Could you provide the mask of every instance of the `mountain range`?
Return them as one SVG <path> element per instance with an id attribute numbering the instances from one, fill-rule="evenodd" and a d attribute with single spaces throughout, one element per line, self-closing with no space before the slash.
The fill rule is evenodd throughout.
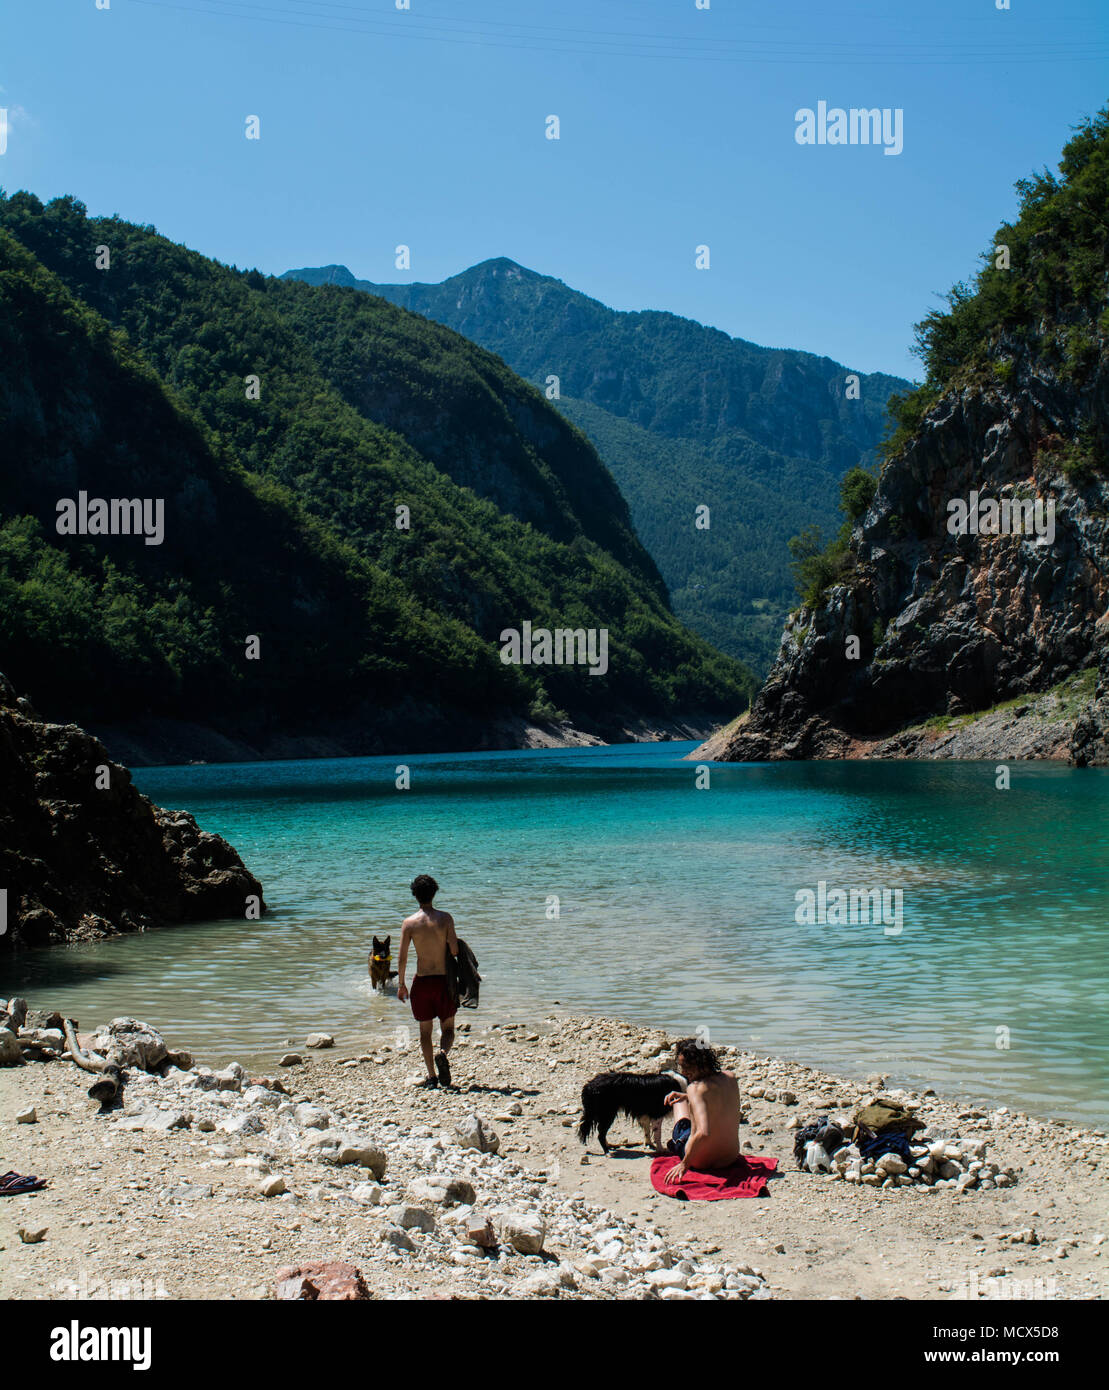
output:
<path id="1" fill-rule="evenodd" d="M 891 394 L 907 391 L 909 382 L 882 373 L 858 373 L 828 358 L 797 350 L 765 348 L 665 311 L 620 312 L 507 258 L 484 261 L 440 283 L 380 284 L 357 279 L 342 265 L 290 270 L 283 279 L 357 288 L 446 325 L 492 352 L 542 390 L 590 438 L 627 500 L 635 528 L 668 585 L 676 615 L 715 645 L 764 675 L 774 657 L 794 592 L 787 541 L 808 526 L 835 527 L 839 481 L 852 466 L 874 465 Z"/>
<path id="2" fill-rule="evenodd" d="M 355 290 L 313 286 L 228 267 L 121 218 L 92 218 L 74 197 L 0 196 L 0 421 L 6 448 L 0 483 L 0 667 L 48 719 L 81 720 L 129 763 L 517 745 L 533 724 L 615 739 L 681 718 L 705 730 L 754 690 L 750 673 L 681 625 L 614 481 L 583 434 L 497 358 L 446 328 Z M 533 626 L 609 631 L 608 673 L 598 680 L 584 664 L 517 665 L 502 661 L 501 633 Z M 161 544 L 131 534 L 59 533 L 60 509 L 87 512 L 96 501 L 146 500 L 165 514 Z"/>

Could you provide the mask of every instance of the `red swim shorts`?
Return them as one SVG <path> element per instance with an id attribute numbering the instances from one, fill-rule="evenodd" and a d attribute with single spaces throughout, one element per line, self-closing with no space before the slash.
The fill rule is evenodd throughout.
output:
<path id="1" fill-rule="evenodd" d="M 444 975 L 417 976 L 414 980 L 409 994 L 413 1016 L 419 1022 L 429 1021 L 438 1018 L 441 1022 L 454 1017 L 457 1010 L 456 1002 L 449 986 L 448 977 Z"/>

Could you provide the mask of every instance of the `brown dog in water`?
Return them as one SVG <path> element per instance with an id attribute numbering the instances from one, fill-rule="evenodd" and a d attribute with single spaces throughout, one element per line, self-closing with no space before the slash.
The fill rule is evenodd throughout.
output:
<path id="1" fill-rule="evenodd" d="M 397 971 L 388 969 L 391 962 L 391 936 L 387 936 L 384 940 L 380 940 L 374 935 L 373 940 L 373 948 L 369 956 L 369 973 L 372 987 L 376 990 L 382 989 L 387 982 L 396 977 Z"/>

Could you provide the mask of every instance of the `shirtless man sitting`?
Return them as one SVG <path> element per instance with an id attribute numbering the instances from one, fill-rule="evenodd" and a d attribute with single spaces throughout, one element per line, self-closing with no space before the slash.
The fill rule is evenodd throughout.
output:
<path id="1" fill-rule="evenodd" d="M 677 1068 L 688 1084 L 686 1092 L 676 1091 L 666 1096 L 666 1104 L 672 1107 L 675 1123 L 668 1149 L 681 1160 L 664 1175 L 667 1183 L 680 1182 L 689 1170 L 702 1171 L 729 1167 L 739 1156 L 738 1128 L 740 1116 L 739 1087 L 734 1075 L 721 1069 L 716 1052 L 697 1038 L 686 1038 L 676 1044 Z"/>
<path id="2" fill-rule="evenodd" d="M 451 1074 L 447 1055 L 454 1040 L 456 1004 L 447 973 L 447 952 L 457 957 L 458 945 L 452 914 L 434 908 L 433 900 L 439 886 L 432 876 L 421 874 L 412 881 L 411 890 L 419 905 L 419 911 L 403 921 L 398 964 L 398 999 L 403 1003 L 411 997 L 412 1012 L 420 1027 L 420 1043 L 428 1075 L 421 1085 L 430 1088 L 451 1085 Z M 410 944 L 415 947 L 417 958 L 416 972 L 410 996 L 405 981 L 407 958 Z M 436 1017 L 440 1023 L 440 1051 L 433 1057 L 433 1027 Z"/>

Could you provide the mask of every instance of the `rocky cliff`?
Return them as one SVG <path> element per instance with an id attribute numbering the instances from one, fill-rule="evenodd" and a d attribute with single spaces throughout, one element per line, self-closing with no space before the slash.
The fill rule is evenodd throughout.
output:
<path id="1" fill-rule="evenodd" d="M 191 814 L 158 808 L 136 790 L 127 769 L 111 762 L 102 744 L 77 726 L 45 723 L 0 674 L 0 890 L 6 891 L 6 917 L 0 914 L 0 949 L 89 940 L 160 925 L 221 918 L 245 919 L 248 895 L 256 895 L 263 910 L 262 888 L 225 839 L 200 830 Z"/>
<path id="2" fill-rule="evenodd" d="M 1109 721 L 1109 450 L 1109 312 L 1106 308 L 1109 139 L 1103 112 L 1064 151 L 1061 180 L 1047 174 L 1021 185 L 1022 216 L 1001 228 L 974 292 L 957 286 L 947 313 L 933 313 L 917 331 L 929 377 L 902 410 L 899 431 L 873 497 L 842 553 L 823 556 L 823 583 L 787 621 L 778 659 L 750 711 L 695 754 L 728 760 L 868 756 L 1063 756 L 1078 764 L 1107 761 Z"/>

